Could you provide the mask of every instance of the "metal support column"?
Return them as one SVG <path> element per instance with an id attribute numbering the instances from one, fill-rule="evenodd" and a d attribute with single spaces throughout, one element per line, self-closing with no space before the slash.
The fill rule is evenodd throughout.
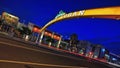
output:
<path id="1" fill-rule="evenodd" d="M 41 34 L 39 42 L 40 45 L 41 43 L 45 32 L 44 30 Z"/>
<path id="2" fill-rule="evenodd" d="M 59 48 L 62 38 L 62 36 L 60 36 L 60 40 L 58 41 L 57 48 Z"/>
<path id="3" fill-rule="evenodd" d="M 49 44 L 49 48 L 51 46 L 52 42 L 50 40 Z M 53 31 L 52 34 L 51 39 L 53 39 L 54 33 Z"/>

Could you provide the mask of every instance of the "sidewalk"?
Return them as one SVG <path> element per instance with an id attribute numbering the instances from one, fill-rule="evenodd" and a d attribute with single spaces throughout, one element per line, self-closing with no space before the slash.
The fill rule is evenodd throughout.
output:
<path id="1" fill-rule="evenodd" d="M 1 32 L 0 30 L 0 34 L 7 35 L 9 34 L 5 32 Z"/>
<path id="2" fill-rule="evenodd" d="M 14 37 L 9 34 L 5 32 L 1 32 L 0 30 L 0 34 L 1 36 L 0 37 L 6 38 L 12 40 L 17 41 L 22 43 L 29 44 L 33 45 L 36 44 L 36 43 L 28 41 L 23 40 L 25 39 L 19 39 L 21 38 Z"/>

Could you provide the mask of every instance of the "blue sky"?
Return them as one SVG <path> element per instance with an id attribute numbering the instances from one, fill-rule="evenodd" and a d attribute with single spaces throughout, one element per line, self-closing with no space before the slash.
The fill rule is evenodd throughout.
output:
<path id="1" fill-rule="evenodd" d="M 25 21 L 25 23 L 32 22 L 37 25 L 42 26 L 44 25 L 51 20 L 57 15 L 60 10 L 62 10 L 68 13 L 74 11 L 86 9 L 95 8 L 105 7 L 116 6 L 120 6 L 120 0 L 0 0 L 0 13 L 2 13 L 2 11 L 6 11 L 6 12 L 10 13 L 19 17 L 21 22 Z M 104 45 L 107 48 L 112 52 L 117 53 L 115 54 L 120 54 L 120 21 L 118 20 L 104 19 L 100 19 L 82 18 L 75 18 L 77 19 L 72 19 L 60 21 L 59 23 L 54 24 L 47 28 L 50 30 L 58 33 L 64 35 L 62 36 L 66 37 L 70 36 L 73 32 L 74 33 L 78 34 L 80 40 L 86 40 L 92 42 L 90 43 L 100 44 Z"/>

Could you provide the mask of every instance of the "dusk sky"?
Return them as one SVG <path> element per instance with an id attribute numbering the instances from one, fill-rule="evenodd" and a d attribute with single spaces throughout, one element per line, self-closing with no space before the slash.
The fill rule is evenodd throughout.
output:
<path id="1" fill-rule="evenodd" d="M 67 13 L 80 10 L 87 9 L 95 8 L 106 7 L 116 6 L 120 6 L 120 0 L 0 0 L 0 12 L 1 14 L 4 10 L 5 11 L 19 17 L 20 18 L 20 22 L 24 22 L 26 23 L 31 22 L 41 27 L 45 25 L 45 24 L 51 20 L 57 15 L 60 10 L 62 10 Z M 62 37 L 68 37 L 73 33 L 74 33 L 78 34 L 79 38 L 79 40 L 86 40 L 92 43 L 96 44 L 100 44 L 102 45 L 112 52 L 118 54 L 120 54 L 120 20 L 105 19 L 101 19 L 83 18 L 77 18 L 73 19 L 70 19 L 61 21 L 58 23 L 54 24 L 47 28 L 50 30 L 60 34 L 64 36 Z"/>

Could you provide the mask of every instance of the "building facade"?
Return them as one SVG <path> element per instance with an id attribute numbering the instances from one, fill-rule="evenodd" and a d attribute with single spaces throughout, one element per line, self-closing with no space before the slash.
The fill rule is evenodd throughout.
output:
<path id="1" fill-rule="evenodd" d="M 2 23 L 1 30 L 8 33 L 14 32 L 12 31 L 17 27 L 19 20 L 19 18 L 18 17 L 13 15 L 6 12 L 3 12 L 1 16 L 1 21 Z"/>
<path id="2" fill-rule="evenodd" d="M 30 37 L 30 41 L 34 42 L 38 44 L 42 44 L 55 47 L 59 48 L 60 44 L 62 38 L 61 35 L 58 34 L 48 30 L 46 30 L 42 32 L 40 32 L 40 29 L 42 29 L 38 26 L 31 23 L 30 24 L 29 22 L 28 27 L 32 32 L 32 35 Z"/>

